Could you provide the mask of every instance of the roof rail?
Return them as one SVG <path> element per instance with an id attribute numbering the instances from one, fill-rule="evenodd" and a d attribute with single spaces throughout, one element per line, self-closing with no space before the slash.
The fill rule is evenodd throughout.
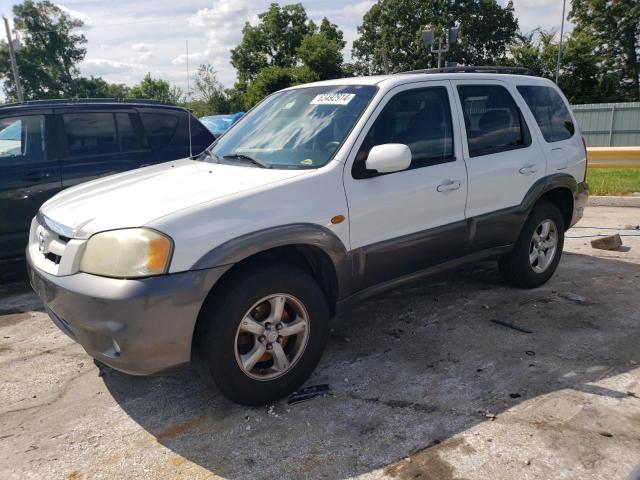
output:
<path id="1" fill-rule="evenodd" d="M 446 73 L 490 73 L 509 74 L 530 75 L 534 75 L 532 71 L 525 67 L 492 66 L 458 66 L 456 67 L 432 68 L 401 72 L 398 74 L 410 74 L 423 73 L 427 74 Z"/>
<path id="2" fill-rule="evenodd" d="M 120 98 L 79 98 L 56 99 L 29 100 L 22 103 L 14 102 L 12 103 L 0 104 L 0 106 L 36 105 L 58 104 L 63 103 L 123 103 L 146 104 L 161 105 L 176 106 L 173 103 L 150 99 Z"/>

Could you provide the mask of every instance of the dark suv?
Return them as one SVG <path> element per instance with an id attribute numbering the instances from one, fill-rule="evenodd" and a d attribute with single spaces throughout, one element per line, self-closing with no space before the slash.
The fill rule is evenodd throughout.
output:
<path id="1" fill-rule="evenodd" d="M 23 259 L 31 220 L 44 202 L 62 189 L 99 177 L 197 154 L 213 142 L 214 136 L 186 109 L 152 101 L 136 100 L 125 102 L 113 100 L 58 101 L 39 101 L 0 106 L 0 263 L 5 271 L 8 263 Z M 189 142 L 189 131 L 191 131 L 191 153 Z"/>

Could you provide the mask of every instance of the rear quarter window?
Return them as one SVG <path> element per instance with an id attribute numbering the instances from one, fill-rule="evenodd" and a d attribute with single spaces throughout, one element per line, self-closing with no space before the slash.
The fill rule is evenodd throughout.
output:
<path id="1" fill-rule="evenodd" d="M 554 88 L 543 86 L 521 86 L 516 87 L 530 109 L 542 133 L 545 140 L 550 143 L 565 140 L 571 138 L 575 132 L 575 127 L 568 108 L 562 98 Z"/>
<path id="2" fill-rule="evenodd" d="M 153 150 L 160 150 L 166 147 L 171 141 L 175 134 L 178 123 L 178 119 L 177 115 L 165 113 L 141 113 L 140 118 L 147 135 L 149 143 Z"/>

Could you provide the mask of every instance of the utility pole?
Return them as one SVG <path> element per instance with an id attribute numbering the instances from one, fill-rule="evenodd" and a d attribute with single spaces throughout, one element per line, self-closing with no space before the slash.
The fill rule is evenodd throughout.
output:
<path id="1" fill-rule="evenodd" d="M 555 80 L 556 85 L 559 79 L 559 74 L 561 59 L 563 40 L 564 25 L 565 19 L 566 0 L 563 0 L 562 17 L 560 33 L 559 47 L 558 51 L 556 71 Z"/>
<path id="2" fill-rule="evenodd" d="M 11 64 L 13 73 L 16 91 L 17 98 L 19 103 L 23 103 L 23 96 L 19 73 L 15 55 L 14 48 L 9 25 L 8 19 L 4 16 L 3 17 L 6 31 L 7 39 L 10 55 Z"/>

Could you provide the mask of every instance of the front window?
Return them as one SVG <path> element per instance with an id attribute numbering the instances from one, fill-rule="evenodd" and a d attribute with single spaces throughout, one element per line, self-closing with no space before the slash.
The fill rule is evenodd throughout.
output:
<path id="1" fill-rule="evenodd" d="M 224 163 L 242 164 L 284 169 L 302 169 L 319 168 L 328 162 L 340 146 L 366 107 L 376 91 L 376 86 L 343 86 L 338 85 L 301 88 L 280 92 L 268 97 L 211 147 L 215 160 Z"/>
<path id="2" fill-rule="evenodd" d="M 27 162 L 32 163 L 38 163 L 46 160 L 45 129 L 45 117 L 42 115 L 30 115 L 26 116 L 16 116 L 0 118 L 0 163 L 11 164 L 14 162 L 21 163 Z"/>

